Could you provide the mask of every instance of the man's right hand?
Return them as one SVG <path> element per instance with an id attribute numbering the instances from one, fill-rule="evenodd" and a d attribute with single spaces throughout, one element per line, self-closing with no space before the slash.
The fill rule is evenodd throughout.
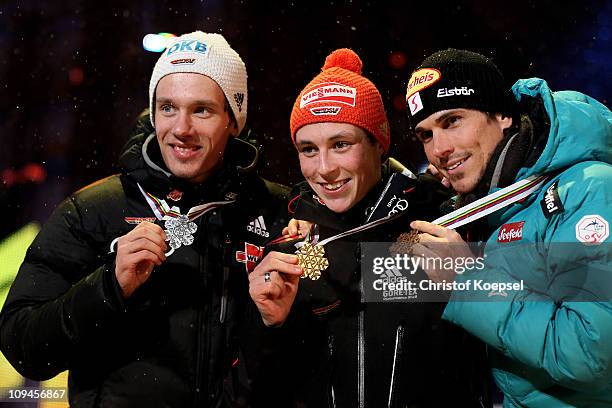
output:
<path id="1" fill-rule="evenodd" d="M 164 231 L 160 226 L 149 222 L 142 222 L 130 232 L 118 239 L 117 248 L 115 275 L 121 288 L 123 297 L 127 298 L 148 279 L 154 267 L 159 265 L 166 260 L 165 252 L 167 248 Z"/>
<path id="2" fill-rule="evenodd" d="M 249 292 L 259 311 L 266 326 L 277 326 L 283 324 L 289 313 L 297 292 L 300 277 L 303 272 L 302 268 L 298 265 L 298 256 L 291 254 L 287 254 L 280 252 L 272 251 L 267 255 L 249 275 Z"/>

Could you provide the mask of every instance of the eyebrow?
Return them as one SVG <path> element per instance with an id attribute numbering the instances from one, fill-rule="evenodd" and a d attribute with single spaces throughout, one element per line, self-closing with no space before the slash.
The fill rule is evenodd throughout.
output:
<path id="1" fill-rule="evenodd" d="M 211 106 L 215 107 L 219 105 L 218 103 L 212 100 L 206 99 L 201 99 L 199 100 L 192 101 L 191 100 L 190 105 L 198 105 Z M 174 103 L 173 99 L 169 98 L 157 98 L 156 101 L 157 104 L 168 103 Z"/>
<path id="2" fill-rule="evenodd" d="M 458 110 L 454 109 L 445 113 L 440 116 L 435 120 L 436 124 L 442 122 L 449 117 L 454 115 L 457 114 Z"/>
<path id="3" fill-rule="evenodd" d="M 435 124 L 439 124 L 445 120 L 449 117 L 455 115 L 460 110 L 458 109 L 453 109 L 444 113 L 435 119 Z M 420 127 L 416 127 L 414 131 L 417 132 L 426 132 L 425 128 Z"/>
<path id="4" fill-rule="evenodd" d="M 344 131 L 340 131 L 329 138 L 325 141 L 332 142 L 336 140 L 339 139 L 346 137 L 352 137 L 356 135 Z M 298 146 L 315 144 L 315 143 L 309 140 L 303 140 L 301 141 L 296 143 Z"/>

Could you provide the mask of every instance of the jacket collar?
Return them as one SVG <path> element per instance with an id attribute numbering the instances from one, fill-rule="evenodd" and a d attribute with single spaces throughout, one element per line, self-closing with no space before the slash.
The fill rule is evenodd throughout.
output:
<path id="1" fill-rule="evenodd" d="M 174 176 L 164 164 L 154 131 L 148 135 L 142 134 L 136 135 L 126 146 L 120 160 L 124 173 L 142 185 L 145 190 L 163 198 L 173 190 L 177 190 L 184 194 L 187 202 L 205 200 L 210 201 L 227 199 L 228 196 L 236 196 L 241 184 L 241 178 L 253 173 L 258 161 L 259 153 L 256 147 L 242 140 L 235 138 L 229 139 L 224 153 L 224 162 L 220 169 L 202 183 L 194 184 Z"/>

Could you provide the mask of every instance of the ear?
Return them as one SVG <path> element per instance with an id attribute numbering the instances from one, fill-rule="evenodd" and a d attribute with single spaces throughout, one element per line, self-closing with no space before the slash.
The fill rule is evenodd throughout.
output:
<path id="1" fill-rule="evenodd" d="M 229 130 L 229 134 L 231 137 L 235 137 L 238 136 L 238 126 L 236 121 L 231 118 L 230 117 L 230 121 L 227 126 Z"/>
<path id="2" fill-rule="evenodd" d="M 501 113 L 497 113 L 495 116 L 498 123 L 502 131 L 512 126 L 512 118 L 511 116 L 507 116 Z"/>
<path id="3" fill-rule="evenodd" d="M 385 151 L 380 142 L 377 142 L 376 144 L 378 153 L 382 163 L 383 159 L 384 161 L 385 155 Z"/>

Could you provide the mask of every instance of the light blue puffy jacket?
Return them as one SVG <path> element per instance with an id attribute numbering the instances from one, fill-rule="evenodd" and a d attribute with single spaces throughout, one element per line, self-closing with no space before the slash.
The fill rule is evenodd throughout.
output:
<path id="1" fill-rule="evenodd" d="M 510 291 L 489 301 L 466 301 L 467 294 L 455 293 L 445 309 L 443 318 L 461 326 L 488 344 L 495 381 L 505 394 L 504 407 L 612 407 L 612 274 L 611 235 L 598 245 L 586 245 L 581 242 L 591 220 L 597 220 L 599 234 L 609 234 L 612 221 L 612 115 L 608 108 L 586 95 L 572 91 L 552 92 L 544 80 L 534 78 L 519 81 L 511 88 L 518 101 L 527 96 L 542 98 L 550 120 L 550 134 L 543 153 L 533 166 L 519 170 L 516 181 L 529 176 L 550 173 L 554 175 L 541 189 L 522 202 L 513 204 L 489 216 L 487 221 L 494 229 L 485 246 L 486 269 L 461 275 L 457 280 L 482 279 L 486 281 L 524 282 L 525 290 Z M 558 195 L 564 209 L 547 218 L 541 205 L 548 188 L 558 182 Z M 509 224 L 524 221 L 521 239 L 510 242 L 498 242 L 499 231 Z M 593 301 L 582 301 L 590 294 Z"/>

